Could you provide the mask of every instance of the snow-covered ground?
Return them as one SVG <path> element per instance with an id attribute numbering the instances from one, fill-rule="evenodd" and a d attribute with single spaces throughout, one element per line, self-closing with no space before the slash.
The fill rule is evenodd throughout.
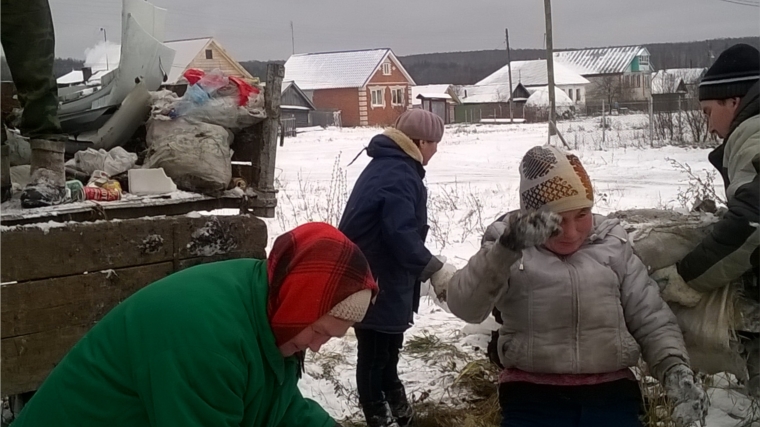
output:
<path id="1" fill-rule="evenodd" d="M 429 188 L 429 213 L 431 228 L 427 243 L 432 252 L 443 254 L 460 267 L 477 251 L 484 228 L 500 214 L 519 207 L 518 194 L 519 183 L 518 164 L 528 148 L 547 143 L 547 124 L 520 124 L 516 125 L 449 125 L 437 153 L 427 168 L 426 182 Z M 595 186 L 597 213 L 607 213 L 628 208 L 682 208 L 679 198 L 689 187 L 687 174 L 675 168 L 668 158 L 688 166 L 699 177 L 715 176 L 706 157 L 710 150 L 668 146 L 649 148 L 646 116 L 615 116 L 603 142 L 598 118 L 563 122 L 560 129 L 566 140 L 583 162 Z M 277 181 L 280 191 L 276 218 L 268 220 L 270 243 L 282 232 L 308 221 L 325 221 L 337 224 L 353 184 L 370 159 L 363 152 L 350 167 L 350 162 L 381 128 L 329 128 L 325 130 L 312 130 L 287 139 L 277 154 Z M 319 354 L 308 356 L 305 375 L 299 384 L 303 393 L 319 402 L 337 419 L 356 418 L 359 413 L 355 390 L 356 339 L 351 335 L 327 343 Z M 404 351 L 399 368 L 408 391 L 418 399 L 456 404 L 462 396 L 449 389 L 466 362 L 460 357 L 431 359 Z M 483 358 L 488 338 L 488 326 L 466 325 L 424 296 L 415 326 L 406 333 L 407 342 L 414 337 L 433 335 L 454 346 L 471 359 Z M 720 427 L 738 426 L 749 404 L 747 399 L 725 387 L 728 383 L 720 379 L 721 387 L 711 388 L 712 407 L 706 425 Z M 717 178 L 717 194 L 723 197 L 722 182 Z"/>

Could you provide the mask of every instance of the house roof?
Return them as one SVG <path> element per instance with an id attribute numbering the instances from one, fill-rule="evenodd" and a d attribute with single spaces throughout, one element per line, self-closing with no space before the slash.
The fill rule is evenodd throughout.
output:
<path id="1" fill-rule="evenodd" d="M 312 101 L 300 88 L 295 82 L 291 81 L 283 81 L 281 88 L 281 94 L 285 92 L 287 89 L 292 87 L 299 95 L 299 96 L 303 98 L 309 106 L 303 108 L 309 108 L 312 110 L 316 110 L 316 108 Z M 287 106 L 283 105 L 282 107 L 292 108 L 296 108 L 296 106 Z"/>
<path id="2" fill-rule="evenodd" d="M 700 80 L 706 71 L 706 68 L 680 68 L 674 69 L 659 70 L 653 75 L 651 85 L 652 94 L 659 94 L 676 93 L 681 83 L 688 85 L 697 84 Z"/>
<path id="3" fill-rule="evenodd" d="M 478 85 L 462 86 L 460 92 L 464 95 L 460 97 L 461 104 L 497 103 L 504 102 L 508 102 L 510 97 L 509 86 L 508 84 L 494 84 L 492 85 Z"/>
<path id="4" fill-rule="evenodd" d="M 424 98 L 425 99 L 450 100 L 452 100 L 451 96 L 447 94 L 433 93 L 419 93 L 415 98 L 420 100 Z"/>
<path id="5" fill-rule="evenodd" d="M 548 85 L 535 90 L 526 102 L 525 107 L 547 107 L 550 105 Z M 556 87 L 554 88 L 555 94 L 555 106 L 559 108 L 562 107 L 569 107 L 574 106 L 574 103 L 563 90 Z"/>
<path id="6" fill-rule="evenodd" d="M 444 84 L 434 84 L 434 85 L 412 86 L 412 105 L 421 105 L 421 100 L 417 98 L 419 94 L 424 94 L 426 98 L 431 98 L 435 96 L 449 95 L 448 99 L 452 99 L 449 94 L 449 90 L 452 85 Z"/>
<path id="7" fill-rule="evenodd" d="M 390 57 L 405 77 L 414 85 L 414 81 L 389 48 L 378 49 L 321 53 L 299 54 L 292 55 L 285 64 L 285 79 L 295 81 L 301 89 L 306 90 L 347 88 L 359 88 L 365 86 L 386 58 Z"/>
<path id="8" fill-rule="evenodd" d="M 166 83 L 171 84 L 177 83 L 181 79 L 184 72 L 198 55 L 203 50 L 213 43 L 221 55 L 226 59 L 245 77 L 253 78 L 239 63 L 233 59 L 219 43 L 211 37 L 168 41 L 163 44 L 172 49 L 176 52 L 174 61 Z"/>
<path id="9" fill-rule="evenodd" d="M 56 80 L 57 84 L 79 84 L 84 83 L 84 74 L 81 69 L 79 70 L 74 70 L 60 77 Z M 100 77 L 101 71 L 95 71 L 88 80 L 89 83 L 92 83 L 100 81 Z"/>
<path id="10" fill-rule="evenodd" d="M 548 85 L 547 60 L 530 60 L 528 61 L 511 61 L 513 87 L 522 82 L 524 87 L 539 86 L 544 86 Z M 559 86 L 572 85 L 584 85 L 589 83 L 589 81 L 570 68 L 558 62 L 554 62 L 554 74 L 555 84 Z M 477 83 L 475 85 L 502 84 L 508 84 L 510 65 L 506 65 Z"/>
<path id="11" fill-rule="evenodd" d="M 582 75 L 607 74 L 612 74 L 625 72 L 635 57 L 639 55 L 649 55 L 648 50 L 641 46 L 627 46 L 623 47 L 597 48 L 556 52 L 554 54 L 555 59 L 576 72 Z"/>

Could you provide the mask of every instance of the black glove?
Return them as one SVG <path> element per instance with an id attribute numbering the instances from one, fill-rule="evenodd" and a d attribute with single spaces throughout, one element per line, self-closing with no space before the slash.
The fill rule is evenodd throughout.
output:
<path id="1" fill-rule="evenodd" d="M 536 211 L 528 213 L 519 212 L 511 215 L 505 219 L 506 228 L 499 238 L 499 243 L 511 250 L 516 251 L 535 246 L 545 243 L 550 237 L 557 235 L 561 232 L 561 227 L 562 217 L 555 213 L 547 211 Z"/>

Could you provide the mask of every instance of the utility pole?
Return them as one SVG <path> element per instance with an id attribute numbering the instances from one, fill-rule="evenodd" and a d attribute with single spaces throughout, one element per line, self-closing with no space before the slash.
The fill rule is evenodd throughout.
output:
<path id="1" fill-rule="evenodd" d="M 511 62 L 511 58 L 508 29 L 505 29 L 506 42 L 507 56 L 507 62 L 509 74 L 509 103 L 510 123 L 514 123 L 513 110 L 513 94 L 512 77 Z"/>
<path id="2" fill-rule="evenodd" d="M 292 42 L 292 54 L 295 54 L 295 49 L 294 32 L 294 28 L 293 21 L 290 21 L 291 38 Z"/>
<path id="3" fill-rule="evenodd" d="M 557 133 L 554 125 L 556 118 L 556 111 L 555 88 L 554 78 L 553 47 L 552 28 L 551 5 L 551 0 L 544 0 L 546 24 L 546 40 L 547 62 L 548 84 L 550 106 L 549 117 L 549 141 L 551 137 Z"/>
<path id="4" fill-rule="evenodd" d="M 109 63 L 107 51 L 108 50 L 107 41 L 107 35 L 106 30 L 103 26 L 99 29 L 103 32 L 104 36 L 104 44 L 106 63 L 106 69 L 108 72 L 109 68 Z"/>

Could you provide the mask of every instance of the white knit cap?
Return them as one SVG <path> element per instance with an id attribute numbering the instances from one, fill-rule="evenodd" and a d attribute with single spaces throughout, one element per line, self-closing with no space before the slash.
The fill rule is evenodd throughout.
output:
<path id="1" fill-rule="evenodd" d="M 533 147 L 524 156 L 520 165 L 520 198 L 521 210 L 530 211 L 545 209 L 558 213 L 579 209 L 592 207 L 594 199 L 592 184 L 578 157 L 572 154 L 566 153 L 555 147 L 546 145 Z"/>
<path id="2" fill-rule="evenodd" d="M 360 322 L 365 316 L 370 304 L 372 297 L 372 291 L 368 289 L 364 289 L 351 295 L 339 303 L 330 310 L 328 314 L 339 319 L 355 322 Z"/>

